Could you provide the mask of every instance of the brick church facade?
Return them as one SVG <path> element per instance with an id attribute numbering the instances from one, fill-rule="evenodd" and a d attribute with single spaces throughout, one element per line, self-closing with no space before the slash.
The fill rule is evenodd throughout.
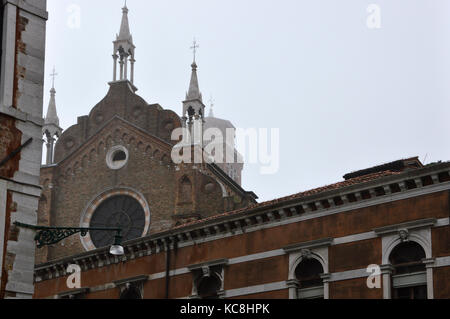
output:
<path id="1" fill-rule="evenodd" d="M 257 196 L 241 187 L 242 164 L 174 163 L 172 154 L 179 140 L 172 140 L 172 132 L 179 127 L 194 131 L 198 125 L 217 126 L 221 130 L 234 127 L 228 121 L 207 117 L 198 84 L 196 61 L 192 65 L 191 80 L 181 116 L 156 104 L 150 105 L 136 94 L 134 82 L 134 46 L 128 23 L 128 10 L 125 6 L 119 35 L 114 42 L 114 75 L 107 95 L 85 116 L 78 118 L 77 124 L 62 132 L 57 115 L 54 87 L 44 128 L 47 144 L 47 164 L 41 168 L 42 195 L 39 203 L 38 222 L 41 226 L 119 227 L 123 228 L 125 255 L 119 256 L 109 255 L 112 235 L 95 230 L 84 236 L 73 236 L 37 252 L 35 275 L 35 298 L 326 298 L 450 298 L 450 224 L 450 163 L 438 163 L 425 166 L 416 158 L 401 160 L 345 175 L 342 182 L 265 203 L 257 203 Z M 81 268 L 81 288 L 67 288 L 68 267 L 75 264 Z M 204 153 L 203 140 L 191 140 L 189 151 Z M 370 287 L 370 268 L 375 270 L 374 287 Z M 231 149 L 239 157 L 232 143 L 222 147 Z"/>

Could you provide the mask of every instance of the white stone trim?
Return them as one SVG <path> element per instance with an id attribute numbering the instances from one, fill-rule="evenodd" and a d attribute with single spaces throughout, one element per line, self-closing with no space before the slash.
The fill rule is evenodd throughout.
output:
<path id="1" fill-rule="evenodd" d="M 414 286 L 418 285 L 422 285 L 427 283 L 427 273 L 425 270 L 424 272 L 420 272 L 409 274 L 404 274 L 400 275 L 392 276 L 393 280 L 393 288 L 401 288 Z"/>
<path id="2" fill-rule="evenodd" d="M 254 294 L 275 291 L 280 290 L 287 289 L 287 286 L 285 281 L 273 283 L 266 284 L 253 286 L 240 288 L 236 289 L 226 290 L 225 293 L 224 297 L 227 298 Z"/>
<path id="3" fill-rule="evenodd" d="M 80 227 L 86 228 L 90 227 L 90 222 L 95 211 L 99 206 L 103 202 L 109 198 L 118 195 L 123 195 L 130 196 L 137 200 L 143 208 L 145 215 L 145 225 L 142 237 L 148 233 L 150 227 L 151 219 L 151 213 L 150 208 L 147 201 L 143 195 L 139 192 L 133 189 L 126 187 L 120 187 L 107 190 L 94 197 L 87 205 L 83 211 L 81 215 L 80 223 Z M 93 243 L 89 232 L 85 237 L 79 236 L 81 242 L 85 250 L 89 251 L 97 249 Z"/>
<path id="4" fill-rule="evenodd" d="M 331 241 L 323 241 L 322 246 L 317 246 L 312 243 L 308 246 L 306 242 L 306 247 L 310 247 L 297 250 L 288 250 L 289 256 L 289 268 L 288 281 L 296 281 L 295 271 L 298 266 L 305 258 L 312 258 L 320 262 L 324 271 L 324 275 L 329 273 L 329 268 L 328 249 L 331 244 Z M 298 288 L 294 285 L 289 285 L 289 299 L 298 299 Z M 324 280 L 323 293 L 325 299 L 329 299 L 329 280 Z M 308 257 L 305 256 L 305 249 L 309 255 Z"/>
<path id="5" fill-rule="evenodd" d="M 7 181 L 1 180 L 0 178 L 0 284 L 2 277 L 3 258 L 4 244 L 5 246 L 4 239 L 6 217 L 6 213 L 7 191 Z"/>
<path id="6" fill-rule="evenodd" d="M 274 250 L 256 254 L 239 257 L 233 258 L 229 260 L 229 265 L 237 264 L 247 262 L 275 257 L 285 255 L 285 251 L 282 249 L 276 249 L 278 250 Z"/>
<path id="7" fill-rule="evenodd" d="M 225 291 L 225 297 L 232 297 L 241 296 L 240 292 L 244 295 L 249 294 L 253 294 L 291 288 L 285 281 L 284 285 L 280 282 L 260 285 L 246 287 Z M 341 272 L 331 273 L 328 282 L 335 282 L 368 277 L 370 275 L 367 271 L 367 269 L 358 269 Z M 436 258 L 433 268 L 450 266 L 450 256 L 446 257 Z M 97 292 L 115 288 L 114 283 L 110 283 L 90 288 L 90 292 Z M 169 271 L 171 277 L 190 273 L 189 268 L 181 268 L 179 269 Z M 149 281 L 165 278 L 165 271 L 147 276 Z M 237 264 L 237 257 L 235 260 L 231 259 L 229 260 L 229 264 Z M 389 281 L 387 284 L 383 282 L 383 287 L 390 287 L 390 277 L 388 276 Z M 186 296 L 178 299 L 189 299 L 191 296 Z M 382 270 L 383 280 L 386 278 L 384 272 L 384 275 Z M 283 250 L 283 255 L 285 254 Z M 246 262 L 251 260 L 246 260 Z"/>
<path id="8" fill-rule="evenodd" d="M 4 6 L 3 28 L 2 43 L 3 53 L 1 59 L 1 72 L 0 83 L 2 84 L 0 87 L 0 105 L 7 107 L 12 106 L 13 100 L 14 67 L 16 43 L 15 45 L 16 29 L 16 23 L 17 7 L 7 2 Z"/>
<path id="9" fill-rule="evenodd" d="M 445 267 L 449 267 L 450 265 L 450 256 L 446 256 L 448 257 L 444 257 L 436 258 L 436 260 L 434 266 L 434 268 Z"/>
<path id="10" fill-rule="evenodd" d="M 330 282 L 344 281 L 347 280 L 369 277 L 370 273 L 368 273 L 366 267 L 362 269 L 350 270 L 348 271 L 332 273 L 331 274 Z"/>
<path id="11" fill-rule="evenodd" d="M 432 264 L 432 245 L 431 230 L 433 226 L 429 223 L 425 223 L 421 226 L 420 220 L 415 223 L 413 222 L 391 226 L 389 231 L 385 232 L 383 231 L 378 233 L 382 235 L 382 262 L 385 266 L 390 264 L 389 257 L 395 247 L 404 242 L 401 232 L 406 232 L 408 237 L 407 240 L 417 243 L 424 249 L 427 261 L 427 272 L 426 276 L 427 280 L 427 291 L 428 299 L 433 299 L 434 295 Z M 390 271 L 383 274 L 383 299 L 392 299 L 391 291 L 392 285 L 392 276 Z M 408 229 L 408 225 L 415 225 Z M 417 228 L 419 227 L 428 227 L 426 228 Z M 433 223 L 434 226 L 437 223 Z"/>
<path id="12" fill-rule="evenodd" d="M 113 170 L 119 170 L 121 169 L 128 163 L 129 159 L 129 152 L 127 148 L 121 145 L 118 145 L 111 147 L 108 151 L 106 155 L 106 163 L 109 168 Z M 115 163 L 113 160 L 114 155 L 118 152 L 120 152 L 120 151 L 124 152 L 126 156 L 125 160 L 120 161 L 119 163 Z"/>

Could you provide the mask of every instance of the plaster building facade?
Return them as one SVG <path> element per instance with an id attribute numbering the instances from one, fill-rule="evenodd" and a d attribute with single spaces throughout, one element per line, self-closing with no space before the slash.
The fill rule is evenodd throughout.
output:
<path id="1" fill-rule="evenodd" d="M 31 298 L 34 293 L 34 259 L 35 253 L 34 232 L 24 229 L 19 229 L 14 225 L 15 221 L 36 225 L 38 204 L 41 193 L 39 176 L 42 150 L 42 126 L 44 69 L 45 49 L 45 38 L 47 14 L 46 9 L 46 0 L 3 0 L 0 4 L 1 48 L 0 83 L 0 265 L 1 269 L 0 280 L 0 298 Z"/>
<path id="2" fill-rule="evenodd" d="M 198 66 L 194 58 L 188 93 L 182 103 L 181 116 L 156 104 L 149 104 L 136 94 L 134 79 L 136 49 L 129 29 L 128 10 L 125 6 L 120 30 L 113 47 L 113 80 L 106 96 L 85 116 L 79 118 L 77 124 L 58 134 L 53 154 L 41 171 L 42 196 L 39 205 L 39 224 L 48 226 L 121 227 L 124 231 L 124 256 L 112 256 L 109 251 L 113 236 L 101 231 L 92 231 L 84 237 L 79 235 L 39 250 L 35 271 L 36 285 L 35 298 L 152 298 L 282 298 L 286 299 L 319 298 L 329 299 L 352 298 L 450 298 L 450 248 L 449 244 L 450 184 L 450 162 L 424 166 L 417 158 L 404 159 L 348 174 L 338 183 L 264 203 L 257 203 L 255 194 L 241 189 L 242 166 L 228 167 L 211 162 L 174 164 L 172 153 L 181 151 L 204 155 L 205 141 L 202 134 L 191 134 L 189 141 L 171 140 L 171 133 L 178 127 L 194 133 L 213 126 L 223 131 L 234 126 L 228 121 L 205 116 L 205 107 L 198 83 Z M 81 288 L 67 288 L 68 268 L 72 264 L 81 268 Z M 51 100 L 46 124 L 58 129 L 56 104 Z M 233 142 L 220 147 L 235 149 Z M 369 282 L 370 274 L 376 274 L 374 283 Z"/>

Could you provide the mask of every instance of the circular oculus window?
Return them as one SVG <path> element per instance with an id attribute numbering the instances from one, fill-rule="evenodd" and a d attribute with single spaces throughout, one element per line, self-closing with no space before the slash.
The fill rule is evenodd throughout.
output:
<path id="1" fill-rule="evenodd" d="M 144 210 L 140 203 L 135 198 L 128 196 L 119 195 L 107 199 L 101 203 L 94 213 L 90 222 L 90 227 L 97 228 L 121 228 L 122 232 L 123 240 L 126 241 L 142 237 L 145 229 L 146 222 L 146 218 Z M 90 232 L 91 239 L 95 247 L 99 248 L 111 245 L 113 244 L 115 232 L 99 231 L 95 230 Z"/>
<path id="2" fill-rule="evenodd" d="M 121 169 L 122 168 L 127 164 L 129 156 L 128 150 L 124 147 L 120 145 L 118 146 L 112 147 L 108 152 L 106 156 L 106 161 L 107 165 L 110 169 L 117 170 Z"/>

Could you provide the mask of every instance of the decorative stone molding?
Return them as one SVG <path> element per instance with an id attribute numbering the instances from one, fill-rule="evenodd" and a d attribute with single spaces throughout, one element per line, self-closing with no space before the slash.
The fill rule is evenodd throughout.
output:
<path id="1" fill-rule="evenodd" d="M 80 223 L 80 227 L 84 227 L 86 228 L 90 227 L 90 222 L 97 208 L 106 200 L 112 197 L 120 195 L 130 196 L 137 200 L 142 207 L 144 211 L 145 217 L 145 225 L 144 230 L 142 236 L 144 236 L 148 233 L 150 226 L 151 215 L 149 206 L 144 196 L 137 191 L 130 188 L 125 188 L 121 187 L 121 188 L 107 190 L 95 197 L 86 207 L 81 217 Z M 93 243 L 89 233 L 84 237 L 79 236 L 83 246 L 87 251 L 91 251 L 97 249 Z"/>
<path id="2" fill-rule="evenodd" d="M 395 225 L 392 225 L 375 229 L 374 230 L 375 233 L 379 236 L 395 233 L 399 233 L 399 235 L 403 235 L 408 234 L 412 230 L 430 227 L 434 226 L 437 222 L 437 219 L 433 218 L 429 218 L 431 219 L 425 219 L 413 221 Z"/>
<path id="3" fill-rule="evenodd" d="M 136 288 L 139 292 L 142 299 L 144 296 L 144 291 L 143 287 L 145 282 L 148 281 L 149 277 L 148 275 L 141 275 L 134 277 L 120 280 L 116 281 L 113 282 L 115 286 L 116 287 L 120 289 L 120 294 L 122 294 L 128 289 L 132 288 L 132 287 Z"/>
<path id="4" fill-rule="evenodd" d="M 220 260 L 193 265 L 186 267 L 193 273 L 193 282 L 192 293 L 189 299 L 200 299 L 200 296 L 198 294 L 198 286 L 203 279 L 214 276 L 221 281 L 221 286 L 217 294 L 219 298 L 225 298 L 224 283 L 224 269 L 228 264 L 228 259 L 222 259 Z"/>
<path id="5" fill-rule="evenodd" d="M 330 245 L 331 246 L 333 242 L 333 238 L 322 239 L 293 245 L 284 248 L 284 250 L 289 256 L 289 275 L 287 283 L 289 284 L 289 299 L 296 299 L 299 297 L 298 292 L 298 281 L 295 272 L 300 263 L 306 259 L 315 259 L 320 262 L 325 273 L 321 276 L 324 284 L 323 291 L 325 300 L 329 298 L 329 282 L 331 277 L 329 272 L 328 250 Z"/>
<path id="6" fill-rule="evenodd" d="M 127 163 L 129 159 L 129 154 L 128 149 L 121 145 L 117 145 L 112 147 L 108 150 L 106 157 L 106 163 L 109 168 L 113 170 L 119 170 L 124 167 Z M 121 152 L 125 155 L 125 159 L 118 161 L 114 161 L 114 157 Z"/>
<path id="7" fill-rule="evenodd" d="M 381 270 L 383 278 L 383 299 L 392 299 L 392 276 L 394 268 L 390 264 L 389 258 L 394 248 L 400 244 L 407 242 L 414 242 L 420 245 L 425 252 L 426 257 L 423 261 L 427 269 L 426 274 L 427 290 L 428 298 L 433 300 L 433 270 L 434 260 L 432 257 L 432 249 L 431 228 L 436 225 L 437 220 L 432 218 L 433 219 L 425 219 L 379 228 L 374 230 L 376 235 L 381 237 L 382 241 L 382 263 Z"/>
<path id="8" fill-rule="evenodd" d="M 286 253 L 291 253 L 301 251 L 299 252 L 304 253 L 307 255 L 311 255 L 311 249 L 325 247 L 331 246 L 333 242 L 333 238 L 324 238 L 326 239 L 322 239 L 293 245 L 288 246 L 284 248 L 283 248 Z"/>
<path id="9" fill-rule="evenodd" d="M 88 288 L 79 288 L 81 289 L 77 289 L 65 292 L 57 295 L 57 299 L 78 299 L 84 295 L 88 293 L 89 293 L 90 289 Z"/>
<path id="10" fill-rule="evenodd" d="M 409 240 L 409 233 L 408 229 L 400 229 L 399 232 L 399 236 L 402 242 L 408 242 Z"/>

